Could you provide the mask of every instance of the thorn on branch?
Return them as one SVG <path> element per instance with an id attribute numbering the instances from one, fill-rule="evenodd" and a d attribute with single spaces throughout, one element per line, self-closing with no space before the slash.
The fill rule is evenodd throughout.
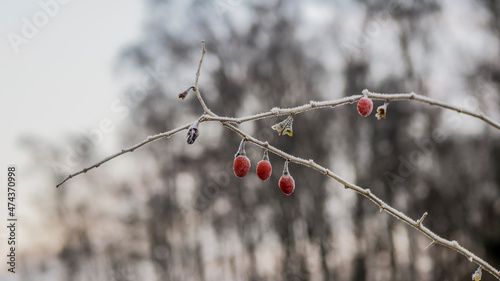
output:
<path id="1" fill-rule="evenodd" d="M 417 219 L 417 226 L 420 227 L 422 225 L 423 221 L 426 217 L 428 214 L 426 211 L 418 221 Z"/>
<path id="2" fill-rule="evenodd" d="M 383 205 L 380 205 L 380 209 L 379 212 L 381 212 L 387 208 L 385 204 L 381 204 Z"/>
<path id="3" fill-rule="evenodd" d="M 429 244 L 429 245 L 424 248 L 424 250 L 426 250 L 433 246 L 434 245 L 438 243 L 434 240 Z"/>

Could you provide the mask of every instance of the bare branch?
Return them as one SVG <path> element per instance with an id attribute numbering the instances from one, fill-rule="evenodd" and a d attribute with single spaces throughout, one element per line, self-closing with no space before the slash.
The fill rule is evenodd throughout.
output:
<path id="1" fill-rule="evenodd" d="M 202 47 L 202 52 L 199 64 L 198 69 L 196 73 L 196 77 L 195 81 L 194 90 L 199 101 L 203 108 L 205 114 L 214 115 L 206 105 L 202 97 L 198 87 L 198 84 L 200 73 L 201 68 L 204 56 L 206 52 L 205 45 L 205 41 L 203 40 L 201 41 Z"/>
<path id="2" fill-rule="evenodd" d="M 477 118 L 500 130 L 500 123 L 495 121 L 489 117 L 485 116 L 482 112 L 475 112 L 456 106 L 443 102 L 424 96 L 413 93 L 391 94 L 385 94 L 368 92 L 368 97 L 375 99 L 381 99 L 389 101 L 394 100 L 414 100 L 448 109 Z"/>
<path id="3" fill-rule="evenodd" d="M 119 152 L 109 156 L 102 160 L 75 173 L 71 174 L 58 184 L 56 185 L 56 189 L 63 184 L 68 180 L 80 174 L 85 173 L 90 170 L 98 167 L 102 164 L 107 162 L 125 153 L 132 152 L 136 149 L 141 147 L 146 144 L 166 137 L 169 137 L 181 131 L 186 129 L 190 126 L 196 122 L 193 122 L 188 124 L 178 127 L 169 131 L 152 136 L 150 136 L 143 141 L 126 149 L 123 149 Z"/>
<path id="4" fill-rule="evenodd" d="M 201 41 L 202 47 L 202 53 L 199 64 L 196 74 L 195 85 L 194 87 L 196 88 L 198 87 L 198 83 L 200 74 L 201 67 L 205 53 L 206 53 L 205 42 L 205 40 L 203 40 Z"/>
<path id="5" fill-rule="evenodd" d="M 250 121 L 262 119 L 275 116 L 299 114 L 307 111 L 319 108 L 331 108 L 356 102 L 364 96 L 362 95 L 354 95 L 338 99 L 326 101 L 311 101 L 307 104 L 291 108 L 274 108 L 269 111 L 253 115 L 238 118 L 230 117 L 220 117 L 216 116 L 213 120 L 211 117 L 207 117 L 207 120 L 211 120 L 224 121 L 239 124 Z M 377 100 L 383 100 L 387 102 L 393 100 L 413 100 L 448 109 L 474 117 L 483 121 L 495 128 L 500 130 L 500 123 L 495 121 L 482 113 L 473 112 L 466 109 L 427 97 L 413 93 L 399 94 L 384 94 L 374 93 L 367 91 L 367 94 L 369 98 Z"/>

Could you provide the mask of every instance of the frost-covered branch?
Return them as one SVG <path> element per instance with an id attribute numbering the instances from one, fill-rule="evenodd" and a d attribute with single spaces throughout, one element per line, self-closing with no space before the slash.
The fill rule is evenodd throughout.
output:
<path id="1" fill-rule="evenodd" d="M 269 111 L 253 115 L 238 118 L 230 117 L 217 117 L 217 121 L 224 121 L 239 124 L 250 121 L 267 118 L 272 116 L 291 115 L 302 113 L 310 110 L 322 108 L 333 108 L 342 105 L 354 103 L 363 97 L 363 95 L 354 95 L 346 97 L 327 101 L 311 101 L 305 105 L 289 108 L 273 108 Z M 413 93 L 383 94 L 379 93 L 375 93 L 365 90 L 367 97 L 376 100 L 392 101 L 413 100 L 448 109 L 477 118 L 500 130 L 500 123 L 495 121 L 489 117 L 480 112 L 475 112 L 456 106 L 424 96 Z M 211 117 L 207 117 L 207 120 L 216 120 Z"/>
<path id="2" fill-rule="evenodd" d="M 318 171 L 334 179 L 343 185 L 348 189 L 350 189 L 366 197 L 379 206 L 380 210 L 383 210 L 413 227 L 428 237 L 432 240 L 430 246 L 436 244 L 440 244 L 456 251 L 468 258 L 470 262 L 476 263 L 498 279 L 500 279 L 500 272 L 484 260 L 462 246 L 455 240 L 451 241 L 441 237 L 423 225 L 423 220 L 428 216 L 426 211 L 421 218 L 417 220 L 414 220 L 402 212 L 389 205 L 370 191 L 370 189 L 361 187 L 349 182 L 330 170 L 316 163 L 311 159 L 307 160 L 287 153 L 271 145 L 267 142 L 256 139 L 235 126 L 224 121 L 223 120 L 222 124 L 232 130 L 239 134 L 247 140 L 267 150 L 272 152 L 290 162 L 300 164 Z"/>
<path id="3" fill-rule="evenodd" d="M 125 153 L 132 152 L 137 149 L 151 142 L 164 138 L 169 137 L 188 128 L 193 124 L 197 121 L 178 127 L 169 131 L 152 136 L 150 136 L 143 141 L 130 147 L 126 149 L 122 149 L 122 150 L 114 154 L 109 156 L 102 160 L 94 164 L 68 176 L 58 184 L 56 185 L 56 189 L 63 184 L 68 180 L 80 174 L 85 173 L 91 169 L 96 168 L 105 163 Z"/>
<path id="4" fill-rule="evenodd" d="M 205 46 L 205 42 L 203 39 L 202 44 L 202 53 L 199 64 L 196 74 L 195 84 L 193 88 L 200 103 L 204 110 L 204 113 L 207 114 L 214 115 L 206 105 L 202 97 L 198 87 L 198 83 L 200 75 L 200 72 L 204 56 L 206 52 Z"/>
<path id="5" fill-rule="evenodd" d="M 424 96 L 413 93 L 387 94 L 376 93 L 368 92 L 368 97 L 375 99 L 385 100 L 389 101 L 396 100 L 414 100 L 432 105 L 438 106 L 443 108 L 448 109 L 474 117 L 479 119 L 496 128 L 500 130 L 500 123 L 483 114 L 482 112 L 475 112 L 464 108 L 440 101 Z"/>
<path id="6" fill-rule="evenodd" d="M 214 121 L 241 124 L 241 123 L 268 118 L 274 116 L 293 115 L 320 108 L 332 108 L 343 105 L 354 103 L 363 97 L 363 95 L 353 95 L 343 98 L 326 101 L 311 101 L 308 103 L 300 106 L 288 108 L 273 108 L 269 111 L 253 115 L 238 118 L 232 117 L 221 117 L 215 114 L 208 108 L 204 109 L 206 113 L 200 121 Z M 500 130 L 500 123 L 495 121 L 481 113 L 477 113 L 455 106 L 414 93 L 404 94 L 385 94 L 373 93 L 365 90 L 369 98 L 388 101 L 395 100 L 414 100 L 422 102 L 463 113 L 479 119 Z M 135 145 L 128 149 L 123 150 L 106 158 L 99 162 L 70 175 L 57 185 L 58 187 L 74 176 L 84 173 L 91 169 L 99 167 L 102 164 L 118 156 L 127 152 L 131 152 L 136 149 L 154 140 L 172 135 L 171 132 L 177 133 L 182 130 L 187 129 L 190 125 L 185 125 L 163 133 L 150 137 L 140 143 Z M 195 86 L 188 89 L 187 91 L 193 89 L 198 97 L 202 107 L 206 107 L 198 87 Z M 202 61 L 200 59 L 200 68 Z"/>

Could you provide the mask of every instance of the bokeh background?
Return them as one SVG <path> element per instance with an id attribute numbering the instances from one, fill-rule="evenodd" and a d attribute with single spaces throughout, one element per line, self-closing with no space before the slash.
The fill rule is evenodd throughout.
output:
<path id="1" fill-rule="evenodd" d="M 458 253 L 438 245 L 424 251 L 429 239 L 379 209 L 372 202 L 309 168 L 292 164 L 289 169 L 296 182 L 296 191 L 285 197 L 277 186 L 284 160 L 271 154 L 274 171 L 270 180 L 262 183 L 252 171 L 244 180 L 234 177 L 231 165 L 241 138 L 216 123 L 201 123 L 201 136 L 194 145 L 186 145 L 185 132 L 151 144 L 68 181 L 60 190 L 54 187 L 65 176 L 150 136 L 193 121 L 203 113 L 193 93 L 183 102 L 176 95 L 193 84 L 200 55 L 200 40 L 206 40 L 208 52 L 201 71 L 200 88 L 210 109 L 222 116 L 243 116 L 264 111 L 357 94 L 366 88 L 376 92 L 416 92 L 500 119 L 500 2 L 495 0 L 417 1 L 180 0 L 72 1 L 9 1 L 0 5 L 0 67 L 2 168 L 14 163 L 19 170 L 18 200 L 18 274 L 8 274 L 6 262 L 0 262 L 0 280 L 468 280 L 477 267 Z M 426 226 L 445 238 L 454 239 L 499 269 L 500 259 L 500 132 L 476 119 L 413 101 L 390 102 L 387 119 L 361 118 L 353 105 L 307 112 L 295 117 L 293 138 L 277 135 L 270 127 L 284 118 L 276 117 L 243 124 L 239 127 L 287 152 L 320 163 L 351 182 L 370 189 L 388 203 L 416 219 L 427 211 Z M 253 170 L 262 156 L 261 148 L 246 145 Z M 7 228 L 0 227 L 0 253 L 7 253 Z M 1 191 L 0 204 L 6 207 L 6 191 Z M 483 272 L 483 281 L 495 279 Z M 2 207 L 1 217 L 6 221 L 6 208 Z"/>

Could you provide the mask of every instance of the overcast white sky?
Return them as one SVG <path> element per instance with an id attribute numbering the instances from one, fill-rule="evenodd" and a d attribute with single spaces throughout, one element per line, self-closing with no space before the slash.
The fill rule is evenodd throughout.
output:
<path id="1" fill-rule="evenodd" d="M 113 73 L 119 51 L 140 38 L 141 23 L 144 13 L 143 0 L 110 0 L 106 1 L 90 0 L 40 0 L 24 0 L 22 1 L 3 1 L 0 5 L 0 104 L 2 137 L 0 143 L 2 168 L 12 164 L 22 165 L 25 155 L 18 144 L 20 135 L 29 135 L 55 142 L 63 136 L 98 126 L 100 119 L 104 118 L 109 109 L 111 102 L 123 91 L 124 85 Z M 28 20 L 38 29 L 25 45 L 20 43 L 18 53 L 15 52 L 9 38 L 11 32 L 23 37 L 24 18 Z M 58 9 L 53 5 L 48 5 L 52 12 L 47 23 L 43 23 L 46 13 L 40 3 L 57 3 Z"/>
<path id="2" fill-rule="evenodd" d="M 126 80 L 114 75 L 120 51 L 140 38 L 144 13 L 144 0 L 110 0 L 106 1 L 90 0 L 24 0 L 22 1 L 0 1 L 0 110 L 1 114 L 0 123 L 2 134 L 0 141 L 0 178 L 6 183 L 6 166 L 14 163 L 18 168 L 18 216 L 23 223 L 20 228 L 29 226 L 29 220 L 37 218 L 31 206 L 35 201 L 45 200 L 39 196 L 27 196 L 38 191 L 46 192 L 47 183 L 42 184 L 44 176 L 29 169 L 33 164 L 33 160 L 28 158 L 30 154 L 19 144 L 21 136 L 30 136 L 53 144 L 68 145 L 68 136 L 98 127 L 101 120 L 110 114 L 110 104 L 124 91 Z M 26 43 L 21 44 L 16 54 L 8 35 L 14 33 L 24 38 L 23 30 L 26 26 L 25 19 L 35 25 L 38 20 L 37 30 L 32 32 Z M 19 239 L 26 241 L 24 245 L 30 248 L 31 242 L 39 240 L 46 244 L 43 235 L 31 236 L 22 228 L 19 235 Z M 57 7 L 49 4 L 48 22 L 44 23 L 47 13 L 39 3 L 56 3 Z M 6 196 L 4 192 L 0 196 L 0 206 L 6 206 Z M 0 232 L 0 242 L 7 237 L 6 229 L 2 228 Z M 0 253 L 5 253 L 6 242 L 1 244 Z M 45 168 L 54 163 L 36 163 Z M 1 264 L 2 276 L 6 271 L 4 262 Z M 1 211 L 0 218 L 5 217 L 7 212 Z M 64 6 L 58 2 L 68 2 Z M 106 142 L 113 141 L 110 136 Z"/>

